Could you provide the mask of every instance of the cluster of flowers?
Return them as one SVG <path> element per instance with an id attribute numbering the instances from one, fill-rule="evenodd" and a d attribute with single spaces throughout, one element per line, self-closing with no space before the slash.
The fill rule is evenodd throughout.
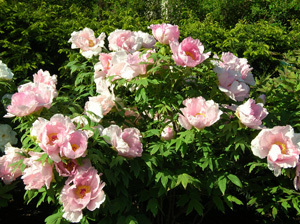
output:
<path id="1" fill-rule="evenodd" d="M 103 188 L 105 184 L 101 181 L 100 176 L 89 160 L 84 158 L 87 154 L 88 139 L 93 133 L 77 129 L 73 122 L 86 126 L 87 120 L 82 116 L 78 117 L 73 120 L 61 114 L 54 114 L 49 121 L 43 118 L 38 118 L 33 124 L 31 134 L 44 152 L 36 152 L 15 148 L 8 144 L 5 151 L 6 155 L 0 158 L 0 176 L 6 184 L 21 176 L 27 189 L 39 189 L 43 186 L 49 188 L 54 176 L 54 169 L 59 175 L 67 178 L 60 195 L 64 213 L 63 217 L 72 222 L 79 222 L 82 217 L 82 210 L 86 208 L 92 211 L 100 206 L 106 200 Z M 129 81 L 135 77 L 145 75 L 147 71 L 147 66 L 154 62 L 150 55 L 155 52 L 155 45 L 156 41 L 170 46 L 172 57 L 176 65 L 184 67 L 195 67 L 210 57 L 210 52 L 204 53 L 204 47 L 200 40 L 189 37 L 179 43 L 179 31 L 178 26 L 169 24 L 157 24 L 149 27 L 152 31 L 153 36 L 147 33 L 124 30 L 116 30 L 108 36 L 109 53 L 103 53 L 105 34 L 103 33 L 96 39 L 92 30 L 88 28 L 72 33 L 69 42 L 73 43 L 70 48 L 79 48 L 84 57 L 89 58 L 95 56 L 99 57 L 99 62 L 95 64 L 94 79 L 98 96 L 89 97 L 89 100 L 85 103 L 84 112 L 93 122 L 100 123 L 102 118 L 109 113 L 116 107 L 116 103 L 122 105 L 121 99 L 114 95 L 114 81 L 122 78 Z M 269 129 L 262 126 L 262 121 L 268 113 L 264 106 L 265 99 L 263 95 L 261 99 L 262 103 L 257 103 L 252 98 L 240 105 L 222 105 L 222 107 L 232 109 L 242 124 L 250 128 L 261 130 L 257 137 L 252 141 L 251 146 L 253 153 L 261 158 L 267 157 L 269 168 L 274 171 L 276 176 L 280 175 L 282 168 L 296 167 L 299 159 L 300 149 L 300 135 L 294 133 L 292 127 L 288 126 L 283 127 L 279 126 Z M 43 107 L 50 108 L 53 99 L 57 94 L 55 87 L 57 78 L 41 70 L 34 77 L 34 83 L 30 83 L 20 86 L 17 93 L 12 96 L 11 104 L 7 108 L 8 114 L 4 117 L 25 116 L 38 111 Z M 215 71 L 219 82 L 219 89 L 234 101 L 243 101 L 249 97 L 250 85 L 256 84 L 246 59 L 237 57 L 229 52 L 222 54 L 221 58 L 214 56 Z M 185 107 L 175 112 L 179 114 L 178 122 L 185 130 L 195 128 L 200 130 L 212 125 L 220 119 L 222 112 L 218 103 L 200 97 L 188 98 L 182 102 Z M 98 128 L 100 135 L 107 136 L 106 141 L 116 150 L 119 155 L 131 158 L 140 157 L 143 151 L 141 132 L 135 127 L 122 128 L 115 124 L 105 128 L 99 125 L 93 128 Z M 172 125 L 167 125 L 162 134 L 162 139 L 169 140 L 175 137 Z M 26 167 L 23 171 L 19 168 L 14 169 L 11 165 L 20 159 L 24 160 Z M 296 190 L 300 185 L 300 168 L 298 168 L 295 183 Z M 45 152 L 51 160 L 42 160 Z M 146 48 L 143 54 L 141 48 Z M 77 163 L 80 158 L 82 163 Z"/>

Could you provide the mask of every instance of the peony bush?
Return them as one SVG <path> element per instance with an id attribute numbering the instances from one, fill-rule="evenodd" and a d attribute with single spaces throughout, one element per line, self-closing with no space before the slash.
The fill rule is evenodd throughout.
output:
<path id="1" fill-rule="evenodd" d="M 0 159 L 0 177 L 6 185 L 20 177 L 26 189 L 25 200 L 29 202 L 35 197 L 39 197 L 38 204 L 46 201 L 55 205 L 57 209 L 45 219 L 46 223 L 166 223 L 183 223 L 188 219 L 198 223 L 207 213 L 215 209 L 225 212 L 243 205 L 251 207 L 263 216 L 271 214 L 274 220 L 279 211 L 292 207 L 299 213 L 298 202 L 299 172 L 300 136 L 291 125 L 275 125 L 268 119 L 268 97 L 255 89 L 256 81 L 255 72 L 245 59 L 228 52 L 214 55 L 204 47 L 200 40 L 189 37 L 180 37 L 179 27 L 171 24 L 156 24 L 148 27 L 151 34 L 140 31 L 118 30 L 111 32 L 105 41 L 106 34 L 102 33 L 96 38 L 93 30 L 87 28 L 71 33 L 71 49 L 80 49 L 70 56 L 70 61 L 66 67 L 70 70 L 70 83 L 60 83 L 59 77 L 41 69 L 33 76 L 33 81 L 20 85 L 11 98 L 5 117 L 18 124 L 21 148 L 12 147 L 15 141 L 5 144 L 5 154 Z M 271 199 L 260 203 L 258 196 L 261 192 L 260 181 L 264 182 L 266 194 L 276 194 L 279 187 L 284 191 L 280 197 L 285 199 L 285 205 Z M 266 202 L 269 208 L 263 207 Z"/>

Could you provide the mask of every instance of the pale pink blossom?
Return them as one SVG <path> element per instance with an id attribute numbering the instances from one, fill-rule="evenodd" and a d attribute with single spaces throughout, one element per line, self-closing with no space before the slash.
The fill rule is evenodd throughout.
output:
<path id="1" fill-rule="evenodd" d="M 102 102 L 104 102 L 103 99 L 98 99 L 100 98 L 96 96 L 94 97 L 89 97 L 89 99 L 85 104 L 84 110 L 86 115 L 94 122 L 100 122 L 104 115 L 103 113 Z"/>
<path id="2" fill-rule="evenodd" d="M 300 148 L 300 134 L 294 133 L 292 126 L 286 125 L 288 126 L 276 126 L 271 129 L 262 129 L 258 135 L 252 140 L 251 145 L 251 149 L 254 155 L 260 157 L 258 158 L 263 158 L 267 157 L 268 165 L 269 169 L 273 171 L 275 176 L 279 176 L 281 173 L 281 168 L 291 168 L 295 167 L 297 163 L 299 158 Z"/>
<path id="3" fill-rule="evenodd" d="M 21 152 L 22 154 L 23 150 L 15 147 L 12 147 L 10 143 L 7 143 L 5 146 L 5 156 L 4 154 L 1 158 L 0 156 L 0 177 L 3 181 L 5 184 L 9 184 L 17 178 L 22 175 L 22 170 L 21 172 L 20 166 L 16 167 L 11 164 L 13 164 L 25 158 L 25 157 L 20 154 Z"/>
<path id="4" fill-rule="evenodd" d="M 105 139 L 108 143 L 112 145 L 114 149 L 118 152 L 118 155 L 131 158 L 137 157 L 141 157 L 143 149 L 142 150 L 143 146 L 141 142 L 141 136 L 140 131 L 136 128 L 125 128 L 122 132 L 122 130 L 119 126 L 115 125 L 108 126 L 110 127 L 104 129 L 102 133 L 103 136 L 109 136 L 109 140 Z"/>
<path id="5" fill-rule="evenodd" d="M 40 153 L 31 151 L 32 152 L 29 152 L 30 157 L 24 160 L 24 164 L 25 163 L 27 167 L 24 169 L 22 177 L 23 181 L 25 185 L 25 190 L 39 189 L 43 187 L 45 185 L 48 190 L 50 187 L 51 182 L 53 179 L 53 165 L 50 165 L 47 160 L 43 162 L 39 160 L 44 153 Z"/>
<path id="6" fill-rule="evenodd" d="M 236 115 L 237 115 L 241 123 L 250 128 L 256 129 L 260 129 L 264 127 L 262 125 L 262 121 L 268 114 L 267 109 L 263 107 L 263 104 L 259 103 L 256 104 L 255 100 L 251 99 L 248 99 L 246 102 L 241 105 L 237 107 L 236 111 Z"/>
<path id="7" fill-rule="evenodd" d="M 16 116 L 21 117 L 29 115 L 40 110 L 45 107 L 45 108 L 49 109 L 51 106 L 54 98 L 57 97 L 56 82 L 56 75 L 50 76 L 50 73 L 47 71 L 39 70 L 38 73 L 33 75 L 34 79 L 34 82 L 30 82 L 19 86 L 18 88 L 18 92 L 14 94 L 11 99 L 11 103 L 6 109 L 8 113 L 3 117 L 12 117 Z"/>
<path id="8" fill-rule="evenodd" d="M 35 136 L 42 150 L 44 150 L 54 162 L 60 162 L 61 160 L 60 153 L 61 155 L 61 148 L 63 144 L 67 141 L 69 135 L 75 131 L 75 126 L 70 119 L 61 114 L 56 114 L 51 117 L 49 121 L 43 118 L 38 118 L 33 124 L 31 131 L 31 136 Z"/>
<path id="9" fill-rule="evenodd" d="M 175 136 L 175 132 L 173 128 L 172 123 L 169 123 L 163 130 L 161 134 L 161 138 L 164 140 L 168 140 L 166 141 L 173 139 Z"/>
<path id="10" fill-rule="evenodd" d="M 242 101 L 249 97 L 249 93 L 250 89 L 248 85 L 255 85 L 255 81 L 251 72 L 252 69 L 248 63 L 247 59 L 243 58 L 239 58 L 229 52 L 225 53 L 223 51 L 220 61 L 213 62 L 216 67 L 212 70 L 217 73 L 219 84 L 219 89 L 232 99 L 235 101 Z M 216 55 L 215 58 L 219 58 Z"/>
<path id="11" fill-rule="evenodd" d="M 154 38 L 155 37 L 147 33 L 140 31 L 136 32 L 134 32 L 137 36 L 142 38 L 142 47 L 147 48 L 153 48 L 156 42 L 156 39 Z"/>
<path id="12" fill-rule="evenodd" d="M 71 48 L 73 49 L 80 48 L 81 52 L 82 55 L 87 58 L 90 58 L 94 56 L 99 54 L 104 46 L 104 40 L 106 36 L 105 33 L 101 33 L 98 38 L 95 38 L 95 36 L 94 31 L 89 28 L 84 28 L 83 30 L 76 32 L 72 32 L 71 37 L 68 42 L 72 42 Z"/>
<path id="13" fill-rule="evenodd" d="M 176 25 L 166 24 L 165 23 L 161 24 L 151 25 L 147 28 L 150 28 L 152 31 L 153 36 L 161 43 L 164 44 L 169 44 L 170 41 L 178 41 L 180 33 L 179 30 L 178 26 Z"/>
<path id="14" fill-rule="evenodd" d="M 130 80 L 135 77 L 146 74 L 148 64 L 144 63 L 143 65 L 142 62 L 153 63 L 153 60 L 149 58 L 149 57 L 153 51 L 148 51 L 144 54 L 141 55 L 141 52 L 137 51 L 135 52 L 131 54 L 127 54 L 124 52 L 116 52 L 112 58 L 111 63 L 112 61 L 112 67 L 109 69 L 107 73 L 107 77 L 111 76 L 115 77 L 111 80 L 113 81 L 116 79 L 124 78 L 125 79 Z"/>
<path id="15" fill-rule="evenodd" d="M 66 136 L 65 142 L 61 145 L 60 150 L 60 154 L 63 158 L 64 156 L 70 159 L 75 159 L 81 157 L 85 157 L 86 155 L 86 151 L 88 142 L 88 138 L 84 131 L 79 130 L 77 130 L 70 133 Z"/>
<path id="16" fill-rule="evenodd" d="M 143 39 L 136 33 L 128 30 L 123 30 L 117 29 L 111 33 L 110 34 L 108 37 L 109 45 L 108 45 L 110 50 L 113 51 L 122 51 L 122 50 L 128 53 L 132 53 L 139 50 L 141 47 L 143 43 Z"/>
<path id="17" fill-rule="evenodd" d="M 90 160 L 84 160 L 83 165 L 77 168 L 77 172 L 74 176 L 70 176 L 65 183 L 60 195 L 60 200 L 63 205 L 63 217 L 69 221 L 75 223 L 80 222 L 83 216 L 82 210 L 86 208 L 91 211 L 93 211 L 98 208 L 105 200 L 105 194 L 103 190 L 105 183 L 101 181 L 100 176 L 95 168 L 91 166 Z"/>
<path id="18" fill-rule="evenodd" d="M 72 176 L 74 176 L 77 172 L 78 163 L 77 162 L 75 159 L 71 159 L 66 161 L 61 161 L 57 163 L 55 163 L 55 167 L 57 172 L 58 172 L 59 176 L 67 177 Z"/>
<path id="19" fill-rule="evenodd" d="M 180 125 L 186 129 L 190 130 L 193 127 L 200 129 L 210 126 L 216 122 L 220 119 L 220 116 L 223 112 L 219 109 L 219 105 L 212 100 L 210 100 L 206 101 L 203 97 L 200 96 L 196 98 L 189 98 L 183 101 L 183 105 L 186 107 L 181 109 L 182 114 L 179 114 L 179 118 L 178 120 Z"/>
<path id="20" fill-rule="evenodd" d="M 190 38 L 192 37 L 186 37 L 180 44 L 178 41 L 174 41 L 170 42 L 170 46 L 173 53 L 172 57 L 177 65 L 190 67 L 194 67 L 201 63 L 205 60 L 210 56 L 211 52 L 203 53 L 204 51 L 204 47 L 200 41 L 201 40 Z"/>

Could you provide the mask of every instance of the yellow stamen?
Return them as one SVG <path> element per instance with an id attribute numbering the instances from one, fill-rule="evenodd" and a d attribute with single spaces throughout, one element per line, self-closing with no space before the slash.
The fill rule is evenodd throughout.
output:
<path id="1" fill-rule="evenodd" d="M 185 53 L 188 57 L 189 55 L 194 61 L 195 59 L 195 58 L 193 54 L 191 52 L 185 51 Z"/>
<path id="2" fill-rule="evenodd" d="M 92 40 L 89 40 L 89 47 L 93 47 L 95 44 Z"/>
<path id="3" fill-rule="evenodd" d="M 89 194 L 90 192 L 90 186 L 89 186 L 81 185 L 83 186 L 78 186 L 75 193 L 76 193 L 76 195 L 80 198 L 84 198 L 88 192 Z"/>
<path id="4" fill-rule="evenodd" d="M 204 116 L 206 115 L 203 113 L 199 113 L 201 112 L 197 113 L 193 116 L 201 115 Z"/>
<path id="5" fill-rule="evenodd" d="M 77 144 L 71 144 L 72 150 L 75 152 L 79 147 Z"/>
<path id="6" fill-rule="evenodd" d="M 281 142 L 277 141 L 273 144 L 275 144 L 279 146 L 281 150 L 281 152 L 282 154 L 286 154 L 287 153 L 287 149 L 285 144 Z"/>
<path id="7" fill-rule="evenodd" d="M 57 133 L 52 133 L 48 135 L 49 143 L 51 145 L 55 144 L 54 143 L 54 141 L 58 140 Z"/>

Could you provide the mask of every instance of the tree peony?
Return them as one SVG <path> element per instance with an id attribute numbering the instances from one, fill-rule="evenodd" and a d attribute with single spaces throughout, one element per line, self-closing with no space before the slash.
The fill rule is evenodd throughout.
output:
<path id="1" fill-rule="evenodd" d="M 266 117 L 268 113 L 266 109 L 264 107 L 263 109 L 263 104 L 259 103 L 256 104 L 254 99 L 248 99 L 245 103 L 237 107 L 236 111 L 236 115 L 237 115 L 241 123 L 250 128 L 256 129 L 260 129 L 264 127 L 260 124 L 262 124 L 262 120 Z"/>
<path id="2" fill-rule="evenodd" d="M 152 33 L 153 35 L 160 43 L 165 44 L 169 44 L 170 41 L 178 41 L 180 33 L 179 30 L 178 26 L 176 25 L 167 24 L 163 23 L 163 24 L 150 25 L 148 28 L 152 29 Z"/>
<path id="3" fill-rule="evenodd" d="M 50 188 L 50 184 L 53 179 L 53 165 L 50 165 L 47 161 L 47 160 L 43 162 L 39 160 L 44 153 L 33 152 L 31 151 L 30 150 L 29 154 L 31 157 L 24 159 L 24 163 L 27 167 L 23 172 L 22 177 L 25 187 L 26 190 L 39 189 L 45 185 L 48 190 Z"/>
<path id="4" fill-rule="evenodd" d="M 19 154 L 23 152 L 23 150 L 15 147 L 12 147 L 10 143 L 7 143 L 5 146 L 5 155 L 1 157 L 0 158 L 0 177 L 3 181 L 5 184 L 9 184 L 17 178 L 22 175 L 22 172 L 19 166 L 15 168 L 15 166 L 11 165 L 25 158 L 25 157 Z"/>
<path id="5" fill-rule="evenodd" d="M 210 126 L 216 122 L 220 119 L 220 116 L 223 112 L 219 109 L 219 105 L 212 100 L 210 100 L 206 101 L 202 96 L 195 98 L 189 98 L 183 101 L 183 105 L 187 107 L 180 109 L 182 113 L 183 114 L 179 114 L 179 116 L 178 120 L 180 125 L 186 129 L 190 130 L 193 127 L 200 129 Z"/>
<path id="6" fill-rule="evenodd" d="M 68 42 L 72 42 L 71 49 L 80 48 L 81 52 L 82 55 L 87 58 L 91 58 L 92 56 L 97 55 L 101 52 L 103 47 L 104 47 L 104 40 L 106 36 L 105 33 L 101 33 L 99 37 L 95 39 L 94 31 L 89 28 L 84 28 L 83 30 L 76 32 L 72 32 L 71 37 Z"/>
<path id="7" fill-rule="evenodd" d="M 211 52 L 208 52 L 204 54 L 203 55 L 204 47 L 200 41 L 201 40 L 190 38 L 192 37 L 188 37 L 183 40 L 179 45 L 179 41 L 174 41 L 170 42 L 170 46 L 173 53 L 172 57 L 177 65 L 190 67 L 194 67 L 201 63 L 205 60 L 210 56 Z"/>
<path id="8" fill-rule="evenodd" d="M 111 144 L 118 153 L 118 155 L 131 158 L 137 157 L 141 157 L 143 149 L 142 148 L 143 146 L 141 142 L 141 136 L 140 131 L 136 128 L 125 128 L 122 132 L 122 130 L 119 126 L 115 125 L 112 125 L 107 128 L 104 129 L 102 133 L 103 136 L 107 136 L 110 138 L 109 140 L 105 139 L 109 144 Z"/>
<path id="9" fill-rule="evenodd" d="M 258 158 L 263 158 L 267 157 L 268 166 L 270 170 L 274 171 L 274 176 L 279 176 L 281 173 L 281 168 L 288 168 L 295 167 L 297 163 L 299 158 L 300 148 L 300 134 L 294 133 L 292 126 L 286 125 L 288 126 L 276 126 L 271 129 L 264 129 L 260 131 L 256 138 L 252 140 L 251 145 L 251 149 L 254 155 L 260 157 Z"/>
<path id="10" fill-rule="evenodd" d="M 55 163 L 55 167 L 57 172 L 58 172 L 59 176 L 60 176 L 66 177 L 73 176 L 77 173 L 77 169 L 78 165 L 77 161 L 73 159 L 65 161 L 66 162 L 61 161 L 57 163 Z"/>
<path id="11" fill-rule="evenodd" d="M 80 222 L 83 216 L 82 211 L 85 207 L 86 208 L 91 211 L 93 211 L 101 205 L 105 200 L 105 194 L 103 190 L 102 190 L 105 185 L 105 183 L 101 181 L 100 176 L 95 168 L 91 166 L 89 160 L 84 160 L 82 166 L 78 167 L 77 172 L 74 176 L 69 177 L 65 183 L 60 195 L 60 199 L 63 205 L 63 217 L 71 222 Z"/>

